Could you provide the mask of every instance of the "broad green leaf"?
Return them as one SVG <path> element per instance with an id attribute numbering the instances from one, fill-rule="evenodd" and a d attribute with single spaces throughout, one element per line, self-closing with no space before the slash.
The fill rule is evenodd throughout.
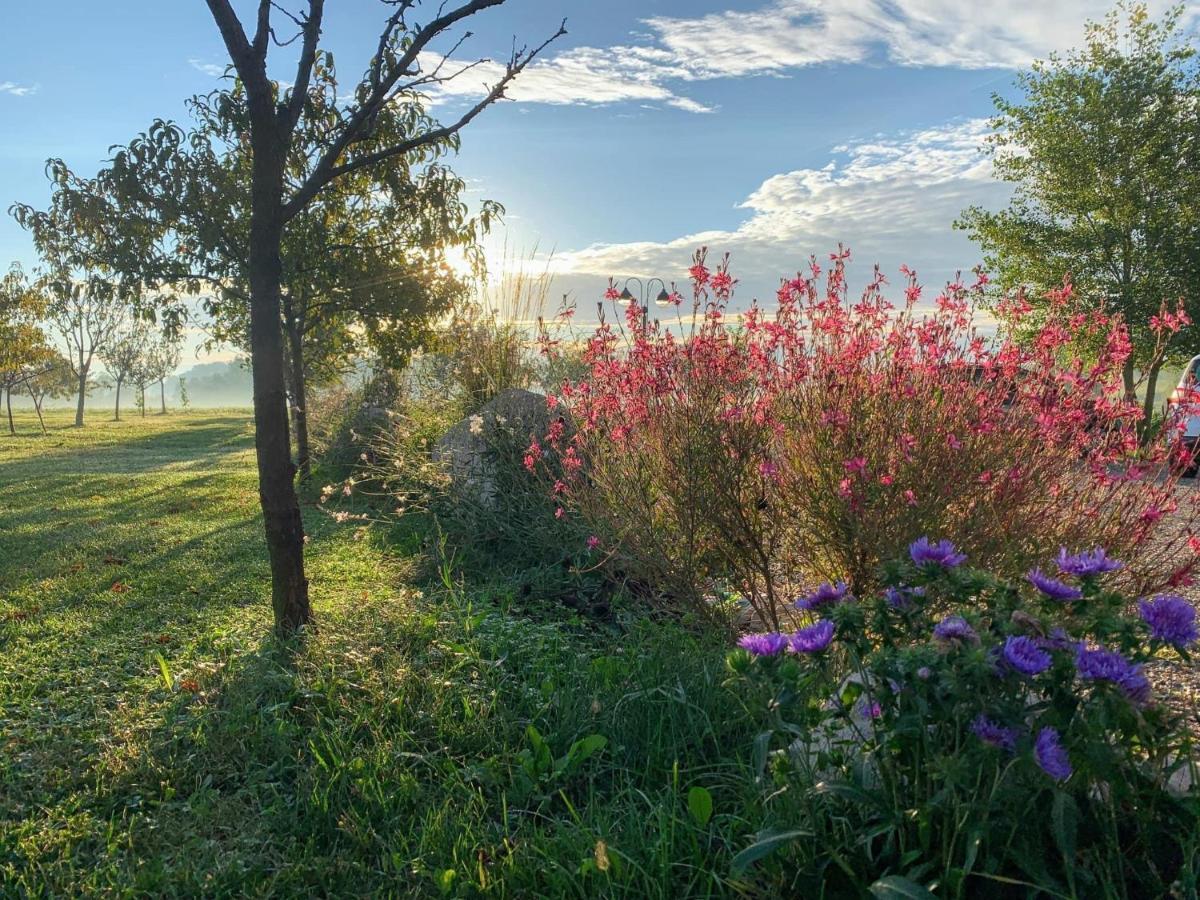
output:
<path id="1" fill-rule="evenodd" d="M 900 900 L 905 897 L 909 900 L 936 900 L 935 895 L 918 883 L 899 875 L 888 875 L 874 882 L 870 887 L 871 894 L 876 897 L 892 900 Z"/>
<path id="2" fill-rule="evenodd" d="M 778 848 L 801 838 L 809 838 L 813 836 L 811 831 L 803 830 L 794 830 L 782 832 L 768 831 L 759 832 L 754 843 L 742 850 L 733 858 L 731 867 L 734 874 L 739 874 L 752 864 L 774 852 Z"/>
<path id="3" fill-rule="evenodd" d="M 689 789 L 688 796 L 688 809 L 693 819 L 698 825 L 703 826 L 709 822 L 713 809 L 713 802 L 710 792 L 702 786 L 694 786 Z"/>

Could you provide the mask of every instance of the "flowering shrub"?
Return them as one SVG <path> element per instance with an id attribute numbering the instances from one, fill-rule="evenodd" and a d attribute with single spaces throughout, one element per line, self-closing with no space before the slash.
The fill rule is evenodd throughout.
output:
<path id="1" fill-rule="evenodd" d="M 1196 502 L 1181 502 L 1165 443 L 1139 443 L 1140 406 L 1126 399 L 1120 371 L 1131 350 L 1122 321 L 1101 312 L 1076 312 L 1070 284 L 1053 293 L 1034 323 L 1030 305 L 1019 296 L 1000 305 L 1001 333 L 988 339 L 974 326 L 974 305 L 987 280 L 949 284 L 925 310 L 917 277 L 908 269 L 899 307 L 885 299 L 885 280 L 878 270 L 857 301 L 849 298 L 845 270 L 848 252 L 834 253 L 827 273 L 813 261 L 808 272 L 782 283 L 772 313 L 755 304 L 738 317 L 727 310 L 735 284 L 726 260 L 711 271 L 702 249 L 693 260 L 691 314 L 666 327 L 631 303 L 620 322 L 603 321 L 586 346 L 587 378 L 563 383 L 549 403 L 567 409 L 578 430 L 568 439 L 554 432 L 530 445 L 525 464 L 536 469 L 550 447 L 566 469 L 554 476 L 560 508 L 581 517 L 609 557 L 671 598 L 701 607 L 720 589 L 748 598 L 763 619 L 778 626 L 779 612 L 805 585 L 842 576 L 855 592 L 875 586 L 879 564 L 922 533 L 953 533 L 973 559 L 1007 574 L 1022 573 L 1046 546 L 1108 546 L 1128 562 L 1121 575 L 1138 590 L 1187 582 L 1197 561 Z M 1086 360 L 1071 350 L 1080 345 L 1097 348 Z M 1163 319 L 1165 329 L 1184 327 L 1175 315 Z"/>
<path id="2" fill-rule="evenodd" d="M 1135 896 L 1171 896 L 1171 881 L 1200 878 L 1200 798 L 1193 744 L 1179 717 L 1157 702 L 1146 670 L 1164 652 L 1187 659 L 1197 640 L 1196 611 L 1182 598 L 1166 594 L 1145 600 L 1133 616 L 1125 597 L 1107 585 L 1120 565 L 1100 552 L 1059 556 L 1057 580 L 1035 571 L 1015 583 L 967 566 L 953 544 L 914 542 L 908 560 L 886 566 L 887 590 L 803 608 L 812 623 L 794 632 L 747 635 L 729 659 L 739 689 L 770 723 L 762 745 L 774 747 L 771 791 L 803 798 L 779 811 L 802 817 L 813 832 L 818 853 L 839 854 L 838 867 L 859 896 L 878 878 L 942 885 L 946 896 L 1004 895 L 1004 885 L 1029 884 L 1075 896 L 1107 896 L 1110 885 L 1136 886 Z"/>

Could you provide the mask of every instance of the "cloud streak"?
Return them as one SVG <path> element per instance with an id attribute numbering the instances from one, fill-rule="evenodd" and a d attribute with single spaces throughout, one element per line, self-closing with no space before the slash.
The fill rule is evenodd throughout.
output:
<path id="1" fill-rule="evenodd" d="M 25 85 L 10 81 L 0 81 L 0 94 L 5 94 L 17 97 L 24 97 L 36 94 L 39 88 L 39 84 Z"/>

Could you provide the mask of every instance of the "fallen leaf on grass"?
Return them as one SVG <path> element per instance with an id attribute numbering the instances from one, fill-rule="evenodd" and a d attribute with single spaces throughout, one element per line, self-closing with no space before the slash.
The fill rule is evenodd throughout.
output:
<path id="1" fill-rule="evenodd" d="M 111 565 L 122 566 L 126 564 L 127 560 L 117 557 L 111 553 L 105 555 L 103 562 L 107 565 Z"/>
<path id="2" fill-rule="evenodd" d="M 184 678 L 179 683 L 179 690 L 191 693 L 198 693 L 200 689 L 200 685 L 195 679 L 189 678 Z"/>
<path id="3" fill-rule="evenodd" d="M 130 586 L 122 582 L 118 581 L 112 584 L 111 591 L 115 593 L 124 593 L 131 590 Z"/>

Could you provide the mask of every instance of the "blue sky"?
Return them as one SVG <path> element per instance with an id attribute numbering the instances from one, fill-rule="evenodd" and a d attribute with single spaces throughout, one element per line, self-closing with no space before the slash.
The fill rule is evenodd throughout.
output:
<path id="1" fill-rule="evenodd" d="M 1079 44 L 1085 20 L 1103 17 L 1108 4 L 1081 0 L 1035 4 L 1022 0 L 643 0 L 511 0 L 476 17 L 458 57 L 504 56 L 513 39 L 538 42 L 566 16 L 569 30 L 513 87 L 511 101 L 489 110 L 465 132 L 457 170 L 469 180 L 475 196 L 496 198 L 508 207 L 508 245 L 554 251 L 559 290 L 572 290 L 587 309 L 610 275 L 680 277 L 696 244 L 732 252 L 744 299 L 770 293 L 779 276 L 844 242 L 852 248 L 863 280 L 874 261 L 891 270 L 908 261 L 931 283 L 979 262 L 979 251 L 949 227 L 958 211 L 974 202 L 996 207 L 1007 197 L 978 151 L 994 91 L 1010 92 L 1015 71 L 1038 57 Z M 80 173 L 95 171 L 111 144 L 126 141 L 157 116 L 183 118 L 185 97 L 214 87 L 226 56 L 203 0 L 122 0 L 118 3 L 50 1 L 6 4 L 0 56 L 0 205 L 47 200 L 44 159 L 59 155 Z M 359 73 L 371 51 L 385 7 L 374 0 L 328 3 L 325 37 L 345 82 Z M 436 99 L 444 119 L 470 102 L 490 73 L 486 66 L 463 75 Z M 6 216 L 0 218 L 0 261 L 35 262 L 28 237 Z M 1194 28 L 1200 5 L 1188 10 Z"/>

